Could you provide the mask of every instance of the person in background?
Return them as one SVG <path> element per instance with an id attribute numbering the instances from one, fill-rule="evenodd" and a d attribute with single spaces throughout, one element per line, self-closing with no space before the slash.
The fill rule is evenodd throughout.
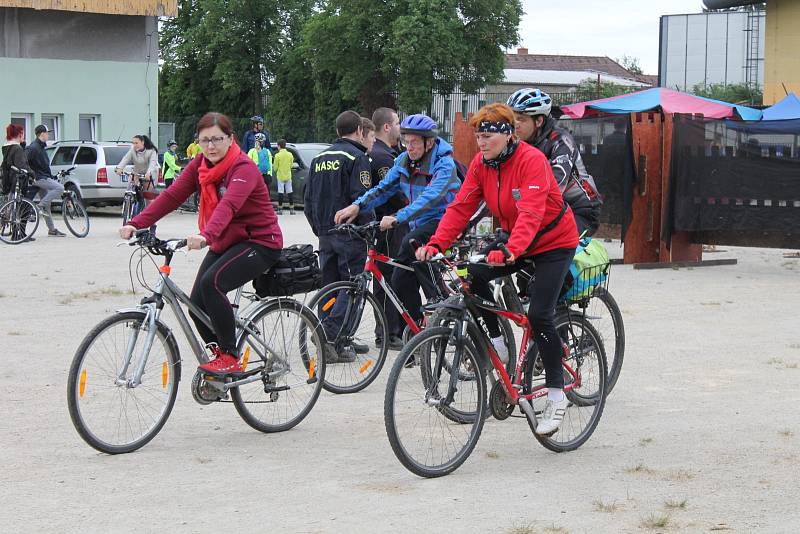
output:
<path id="1" fill-rule="evenodd" d="M 147 135 L 139 134 L 132 137 L 132 146 L 119 163 L 115 169 L 115 174 L 122 175 L 125 167 L 132 164 L 134 176 L 131 178 L 134 184 L 141 184 L 141 191 L 137 191 L 137 203 L 144 209 L 156 196 L 153 174 L 157 176 L 159 169 L 157 149 Z M 151 232 L 155 235 L 155 226 L 151 228 Z"/>
<path id="2" fill-rule="evenodd" d="M 187 158 L 192 159 L 201 153 L 202 149 L 198 143 L 198 135 L 196 132 L 194 135 L 193 142 L 187 147 L 186 152 Z"/>
<path id="3" fill-rule="evenodd" d="M 272 180 L 272 174 L 273 156 L 269 146 L 266 145 L 266 136 L 263 134 L 258 134 L 256 139 L 258 150 L 257 154 L 258 158 L 257 164 L 264 180 L 264 181 L 268 188 L 271 184 Z"/>
<path id="4" fill-rule="evenodd" d="M 177 141 L 171 140 L 168 143 L 168 150 L 163 154 L 164 160 L 162 171 L 166 187 L 168 187 L 172 184 L 175 177 L 181 172 L 181 168 L 177 163 L 177 155 L 176 151 L 178 146 Z"/>
<path id="5" fill-rule="evenodd" d="M 66 236 L 56 228 L 52 219 L 51 206 L 52 199 L 60 198 L 64 190 L 64 186 L 54 178 L 50 169 L 49 158 L 45 150 L 49 139 L 49 131 L 45 125 L 38 125 L 35 129 L 36 139 L 25 149 L 29 166 L 34 173 L 35 177 L 34 187 L 29 188 L 25 197 L 32 201 L 37 194 L 42 196 L 40 203 L 40 207 L 45 219 L 48 230 L 48 236 L 57 237 Z"/>
<path id="6" fill-rule="evenodd" d="M 27 171 L 33 177 L 34 173 L 30 167 L 26 155 L 25 150 L 21 145 L 24 139 L 24 131 L 23 127 L 17 124 L 9 124 L 6 128 L 6 143 L 2 148 L 2 153 L 3 159 L 0 165 L 0 176 L 3 177 L 2 190 L 3 195 L 7 193 L 14 187 L 14 180 L 20 178 L 11 170 L 11 166 Z M 21 185 L 21 192 L 24 196 L 27 192 L 27 179 Z M 35 241 L 34 237 L 28 237 L 27 241 Z"/>
<path id="7" fill-rule="evenodd" d="M 371 185 L 376 185 L 387 175 L 399 153 L 394 147 L 398 147 L 400 136 L 400 121 L 397 113 L 389 108 L 383 107 L 375 110 L 371 121 L 375 127 L 375 140 L 369 150 L 371 173 Z M 405 326 L 397 310 L 383 290 L 378 284 L 375 288 L 375 296 L 383 308 L 387 318 L 388 346 L 391 350 L 400 350 L 402 346 L 402 334 Z M 403 239 L 409 230 L 408 223 L 403 223 L 387 230 L 378 241 L 377 251 L 395 259 L 399 253 Z M 376 220 L 380 220 L 385 216 L 395 214 L 408 204 L 403 192 L 399 192 L 385 204 L 375 209 Z M 386 264 L 378 263 L 378 267 L 387 280 L 391 280 L 394 268 Z M 382 340 L 376 336 L 376 344 L 380 345 Z"/>
<path id="8" fill-rule="evenodd" d="M 363 116 L 361 120 L 362 130 L 362 145 L 365 147 L 368 154 L 371 150 L 376 140 L 376 131 L 375 125 L 372 120 Z"/>
<path id="9" fill-rule="evenodd" d="M 326 150 L 317 155 L 310 163 L 304 194 L 304 213 L 314 233 L 319 239 L 320 260 L 323 286 L 341 280 L 348 280 L 353 276 L 362 272 L 366 258 L 366 248 L 362 240 L 346 235 L 328 233 L 336 224 L 334 217 L 337 211 L 350 204 L 367 190 L 371 181 L 369 160 L 362 142 L 362 119 L 358 113 L 348 110 L 337 116 L 335 123 L 338 139 Z M 332 342 L 337 339 L 350 299 L 343 291 L 321 322 L 328 340 Z M 366 353 L 369 349 L 367 345 L 354 342 L 345 347 L 328 346 L 325 359 L 330 363 L 350 363 L 356 361 L 356 353 Z M 371 212 L 360 216 L 359 224 L 372 220 Z"/>
<path id="10" fill-rule="evenodd" d="M 292 166 L 294 162 L 294 157 L 291 152 L 286 149 L 286 140 L 281 138 L 278 142 L 278 151 L 274 156 L 273 161 L 277 183 L 278 201 L 278 215 L 283 215 L 284 197 L 287 199 L 290 215 L 294 214 L 292 178 Z"/>
<path id="11" fill-rule="evenodd" d="M 242 150 L 247 154 L 255 145 L 255 138 L 256 134 L 260 133 L 264 135 L 266 139 L 264 145 L 265 146 L 270 147 L 270 141 L 269 132 L 264 129 L 264 119 L 259 115 L 254 115 L 251 119 L 252 125 L 252 129 L 245 133 L 243 140 L 243 145 Z"/>

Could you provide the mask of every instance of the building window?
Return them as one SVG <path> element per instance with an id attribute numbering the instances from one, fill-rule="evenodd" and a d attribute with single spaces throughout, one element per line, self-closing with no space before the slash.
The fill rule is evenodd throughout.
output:
<path id="1" fill-rule="evenodd" d="M 79 118 L 79 136 L 80 140 L 93 141 L 97 140 L 97 136 L 99 117 L 94 115 L 81 115 Z"/>
<path id="2" fill-rule="evenodd" d="M 46 126 L 51 133 L 49 137 L 49 141 L 53 142 L 62 140 L 61 133 L 61 116 L 54 114 L 42 114 L 42 124 Z"/>
<path id="3" fill-rule="evenodd" d="M 33 141 L 34 137 L 33 124 L 32 126 L 33 119 L 31 114 L 24 114 L 21 113 L 17 114 L 11 114 L 11 124 L 16 124 L 22 126 L 24 130 L 24 139 L 29 143 Z"/>

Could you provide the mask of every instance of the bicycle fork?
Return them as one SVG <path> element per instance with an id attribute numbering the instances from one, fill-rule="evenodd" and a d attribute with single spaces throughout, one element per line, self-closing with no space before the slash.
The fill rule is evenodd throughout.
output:
<path id="1" fill-rule="evenodd" d="M 148 304 L 145 317 L 141 324 L 133 333 L 129 340 L 123 360 L 123 365 L 115 381 L 116 386 L 124 386 L 130 388 L 135 388 L 141 384 L 141 380 L 155 336 L 157 327 L 156 326 L 157 316 L 154 304 Z M 147 333 L 139 357 L 136 362 L 136 367 L 131 378 L 126 378 L 130 366 L 133 360 L 134 351 L 140 332 L 144 329 Z"/>

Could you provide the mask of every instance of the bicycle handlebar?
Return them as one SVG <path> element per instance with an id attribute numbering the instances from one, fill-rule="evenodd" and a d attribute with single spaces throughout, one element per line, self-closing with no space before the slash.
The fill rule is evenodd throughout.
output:
<path id="1" fill-rule="evenodd" d="M 349 223 L 339 224 L 328 230 L 327 234 L 345 234 L 358 237 L 364 240 L 371 239 L 379 228 L 380 224 L 378 221 L 372 221 L 363 225 L 356 225 Z"/>
<path id="2" fill-rule="evenodd" d="M 143 229 L 136 231 L 126 243 L 130 246 L 138 246 L 146 248 L 154 255 L 165 255 L 173 253 L 187 246 L 187 239 L 174 239 L 162 240 L 151 235 L 149 229 Z"/>
<path id="3" fill-rule="evenodd" d="M 31 174 L 28 170 L 19 168 L 13 165 L 12 164 L 9 168 L 15 172 L 20 173 L 26 175 L 31 175 Z"/>

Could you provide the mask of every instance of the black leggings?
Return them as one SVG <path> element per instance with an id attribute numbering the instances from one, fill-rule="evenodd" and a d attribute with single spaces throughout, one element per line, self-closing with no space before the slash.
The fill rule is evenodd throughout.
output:
<path id="1" fill-rule="evenodd" d="M 236 355 L 235 324 L 233 308 L 226 294 L 240 287 L 268 269 L 279 259 L 280 251 L 249 242 L 243 242 L 232 246 L 223 253 L 209 251 L 200 265 L 190 297 L 192 302 L 208 315 L 215 330 L 210 329 L 192 313 L 190 314 L 201 336 L 206 343 L 216 343 L 223 352 Z"/>
<path id="2" fill-rule="evenodd" d="M 552 388 L 563 388 L 564 382 L 561 362 L 563 353 L 561 342 L 555 327 L 555 308 L 567 272 L 576 251 L 572 248 L 563 248 L 545 252 L 531 257 L 535 264 L 535 276 L 527 288 L 530 299 L 528 318 L 535 335 L 534 339 L 541 355 L 546 374 L 546 386 Z M 490 267 L 483 265 L 469 265 L 469 272 L 472 278 L 471 287 L 474 293 L 493 302 L 493 296 L 489 286 L 489 280 L 509 275 L 529 265 L 524 261 L 519 261 L 510 266 Z M 497 337 L 501 335 L 497 316 L 488 312 L 482 313 L 491 337 Z"/>

